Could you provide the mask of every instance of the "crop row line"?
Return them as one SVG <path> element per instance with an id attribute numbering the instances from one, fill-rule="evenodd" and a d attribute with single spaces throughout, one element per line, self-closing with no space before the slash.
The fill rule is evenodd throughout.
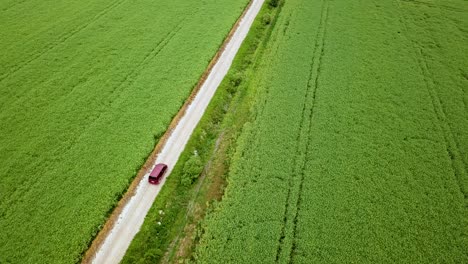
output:
<path id="1" fill-rule="evenodd" d="M 313 80 L 314 86 L 310 111 L 309 116 L 309 124 L 307 136 L 305 155 L 301 169 L 301 179 L 299 189 L 297 202 L 296 207 L 296 212 L 294 218 L 293 245 L 290 254 L 290 262 L 294 262 L 293 260 L 295 251 L 297 247 L 297 228 L 298 218 L 300 207 L 302 200 L 302 192 L 304 183 L 306 162 L 309 155 L 310 149 L 310 141 L 311 137 L 310 132 L 313 124 L 312 120 L 316 104 L 316 94 L 319 87 L 319 79 L 321 68 L 322 59 L 324 55 L 325 49 L 325 43 L 326 33 L 328 18 L 329 8 L 329 4 L 328 0 L 324 0 L 322 7 L 321 19 L 319 31 L 320 36 L 319 41 L 319 47 L 314 51 L 319 53 L 313 56 L 318 58 L 314 62 L 314 68 L 311 77 L 309 81 Z"/>
<path id="2" fill-rule="evenodd" d="M 425 83 L 426 88 L 430 98 L 438 122 L 437 123 L 443 135 L 446 146 L 447 155 L 451 162 L 457 182 L 466 204 L 468 204 L 468 186 L 465 186 L 463 179 L 467 177 L 467 163 L 464 157 L 460 153 L 460 145 L 456 138 L 450 125 L 447 120 L 447 116 L 441 99 L 435 87 L 435 82 L 431 74 L 422 48 L 419 44 L 409 37 L 407 38 L 413 47 L 417 56 L 417 60 L 420 71 Z M 409 28 L 405 17 L 401 10 L 401 4 L 398 0 L 398 8 L 400 16 L 400 20 L 407 33 Z"/>
<path id="3" fill-rule="evenodd" d="M 295 171 L 294 171 L 289 179 L 288 186 L 286 197 L 286 201 L 283 214 L 283 222 L 278 242 L 276 258 L 276 263 L 280 262 L 281 257 L 284 251 L 283 249 L 286 236 L 286 230 L 289 222 L 288 219 L 288 214 L 290 210 L 290 206 L 292 197 L 291 193 L 293 188 L 295 175 Z M 297 153 L 299 152 L 301 137 L 301 131 L 304 125 L 305 120 L 306 104 L 309 92 L 310 86 L 307 86 L 305 93 L 304 100 L 302 103 L 303 106 L 299 128 L 296 138 L 296 144 L 295 148 Z M 283 37 L 288 37 L 287 35 L 291 18 L 296 11 L 297 10 L 292 10 L 287 17 L 284 23 L 284 27 L 281 31 Z M 277 55 L 279 48 L 277 47 L 272 53 L 277 57 Z M 293 162 L 293 169 L 295 169 L 297 162 L 297 158 L 295 158 Z M 310 70 L 313 66 L 313 58 L 310 64 Z"/>
<path id="4" fill-rule="evenodd" d="M 121 83 L 115 86 L 111 93 L 114 97 L 107 100 L 108 104 L 103 104 L 103 109 L 110 109 L 110 105 L 121 95 L 122 89 L 119 89 L 125 85 L 123 84 L 128 84 L 127 87 L 131 85 L 135 81 L 137 76 L 139 75 L 146 64 L 159 54 L 175 35 L 179 32 L 182 27 L 181 25 L 185 18 L 184 18 L 152 49 L 138 65 L 134 68 L 126 75 Z M 80 141 L 81 137 L 92 127 L 95 122 L 101 118 L 107 111 L 101 111 L 97 115 L 88 117 L 94 119 L 89 121 L 87 126 L 82 133 L 75 138 L 69 141 L 70 143 L 63 149 L 57 150 L 58 152 L 67 153 L 76 143 Z M 34 184 L 26 190 L 22 190 L 24 191 L 18 196 L 22 196 L 32 190 L 35 183 L 31 183 Z M 7 205 L 4 207 L 7 208 L 11 206 Z"/>
<path id="5" fill-rule="evenodd" d="M 447 150 L 447 154 L 452 162 L 452 166 L 456 175 L 457 181 L 461 191 L 464 196 L 466 202 L 468 202 L 468 193 L 467 186 L 463 186 L 463 180 L 459 178 L 466 178 L 466 162 L 460 152 L 459 148 L 460 148 L 458 140 L 456 138 L 450 125 L 447 121 L 447 119 L 443 104 L 436 90 L 434 81 L 431 76 L 424 54 L 421 48 L 418 48 L 418 52 L 420 56 L 419 60 L 421 69 L 426 85 L 426 87 L 431 98 L 432 103 L 434 111 L 436 114 L 439 126 L 443 132 L 444 137 L 446 144 Z"/>
<path id="6" fill-rule="evenodd" d="M 43 49 L 27 57 L 27 59 L 21 61 L 15 66 L 11 67 L 9 71 L 0 76 L 0 83 L 7 78 L 25 67 L 37 59 L 46 54 L 67 41 L 75 35 L 79 33 L 101 18 L 103 17 L 117 7 L 123 4 L 126 0 L 121 0 L 113 2 L 96 15 L 92 19 L 70 31 L 64 33 L 59 37 L 57 41 L 52 42 Z"/>
<path id="7" fill-rule="evenodd" d="M 290 180 L 285 209 L 284 213 L 283 226 L 279 240 L 276 261 L 284 263 L 292 263 L 294 252 L 297 246 L 296 238 L 297 234 L 298 213 L 300 206 L 305 174 L 305 167 L 310 145 L 310 133 L 312 126 L 312 119 L 314 112 L 316 100 L 316 95 L 318 87 L 318 81 L 320 73 L 321 63 L 324 52 L 325 40 L 329 6 L 327 0 L 323 0 L 322 5 L 321 16 L 316 36 L 316 40 L 310 67 L 310 72 L 306 90 L 305 98 L 303 104 L 302 115 L 299 132 L 297 136 L 296 156 L 293 167 L 294 169 L 293 176 Z M 292 237 L 287 237 L 289 233 Z M 298 181 L 295 177 L 299 177 Z"/>
<path id="8" fill-rule="evenodd" d="M 151 51 L 146 54 L 142 61 L 138 63 L 138 65 L 125 76 L 123 82 L 127 81 L 132 75 L 136 76 L 140 73 L 136 70 L 141 70 L 142 68 L 141 66 L 146 64 L 149 60 L 151 60 L 167 45 L 169 41 L 165 42 L 169 35 L 169 40 L 172 39 L 171 33 L 175 31 L 174 30 L 178 32 L 181 28 L 177 28 L 188 18 L 185 16 L 161 39 Z M 18 97 L 14 100 L 13 100 L 8 104 L 12 105 L 22 100 L 26 100 L 24 94 L 22 97 Z M 8 106 L 6 102 L 4 103 L 0 102 L 0 111 Z M 71 86 L 71 92 L 82 82 L 78 82 Z M 97 65 L 93 65 L 87 72 L 93 72 L 93 68 L 97 67 Z M 118 84 L 112 93 L 123 84 L 124 83 Z M 35 85 L 40 85 L 48 79 L 46 79 L 38 83 Z M 156 49 L 160 49 L 155 54 L 151 55 Z M 194 14 L 198 12 L 199 8 L 194 11 Z M 25 93 L 26 94 L 34 91 L 32 90 Z M 159 48 L 162 42 L 163 46 Z M 86 77 L 86 74 L 82 75 Z M 134 73 L 137 72 L 137 75 Z M 125 1 L 127 0 L 122 0 Z M 0 81 L 1 83 L 1 78 Z"/>
<path id="9" fill-rule="evenodd" d="M 145 57 L 138 65 L 129 72 L 119 84 L 115 86 L 107 100 L 108 103 L 104 105 L 103 109 L 107 109 L 110 110 L 113 102 L 120 97 L 124 89 L 120 89 L 126 85 L 128 88 L 137 78 L 141 74 L 144 67 L 146 65 L 156 57 L 167 45 L 180 30 L 182 28 L 181 24 L 186 19 L 184 18 L 156 45 Z M 88 129 L 93 126 L 93 124 L 107 111 L 100 111 L 98 115 L 92 117 L 94 118 L 83 132 L 82 135 L 85 134 Z M 80 135 L 74 142 L 78 142 L 81 136 Z M 71 146 L 74 144 L 70 144 L 70 148 Z"/>
<path id="10" fill-rule="evenodd" d="M 126 87 L 130 86 L 137 78 L 142 72 L 142 69 L 160 53 L 170 42 L 173 38 L 183 27 L 183 22 L 187 20 L 187 17 L 184 17 L 156 44 L 154 48 L 149 51 L 141 61 L 127 74 L 125 76 L 121 82 L 115 86 L 111 92 L 111 94 L 106 101 L 107 103 L 103 105 L 103 109 L 108 109 L 110 112 L 110 107 L 115 100 L 121 96 L 123 89 L 121 89 L 126 83 L 127 85 Z M 63 149 L 57 150 L 57 152 L 66 153 L 78 142 L 79 142 L 82 137 L 107 111 L 101 111 L 96 115 L 88 116 L 91 120 L 87 121 L 87 127 L 83 131 L 83 132 L 73 139 L 70 140 L 68 145 Z M 24 191 L 18 196 L 22 196 L 32 190 L 35 183 L 31 183 L 34 184 Z M 80 83 L 77 83 L 72 89 L 72 90 L 76 88 Z M 4 207 L 8 209 L 8 205 Z M 198 8 L 195 13 L 199 11 Z"/>
<path id="11" fill-rule="evenodd" d="M 302 138 L 303 132 L 302 132 L 307 125 L 303 125 L 306 123 L 307 102 L 310 96 L 310 90 L 311 86 L 307 84 L 307 86 L 304 98 L 303 105 L 299 130 L 296 137 L 296 154 L 295 158 L 293 162 L 293 166 L 294 170 L 289 181 L 286 199 L 286 203 L 285 208 L 283 215 L 283 223 L 280 237 L 278 241 L 278 246 L 277 251 L 276 262 L 280 262 L 282 255 L 287 251 L 283 248 L 286 247 L 285 242 L 286 236 L 287 238 L 286 230 L 289 226 L 291 221 L 288 217 L 293 209 L 291 205 L 296 203 L 292 194 L 292 193 L 295 188 L 295 180 L 297 172 L 296 168 L 298 165 L 301 154 Z M 313 60 L 310 67 L 313 68 Z M 291 250 L 288 250 L 288 256 L 290 255 L 289 252 Z"/>
<path id="12" fill-rule="evenodd" d="M 4 7 L 1 11 L 5 12 L 16 6 L 21 4 L 27 1 L 28 0 L 20 0 L 18 1 L 12 1 L 12 3 L 8 6 Z"/>

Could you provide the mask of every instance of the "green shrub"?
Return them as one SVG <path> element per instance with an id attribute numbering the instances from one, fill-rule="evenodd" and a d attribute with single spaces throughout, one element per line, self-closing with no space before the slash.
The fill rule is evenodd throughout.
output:
<path id="1" fill-rule="evenodd" d="M 269 2 L 269 6 L 273 7 L 277 7 L 279 4 L 279 0 L 270 0 Z"/>
<path id="2" fill-rule="evenodd" d="M 236 72 L 238 73 L 234 73 L 231 78 L 231 82 L 232 86 L 236 87 L 240 85 L 242 83 L 243 79 L 243 74 L 240 72 Z"/>
<path id="3" fill-rule="evenodd" d="M 196 150 L 194 153 L 187 161 L 184 166 L 183 171 L 183 175 L 181 179 L 181 183 L 186 186 L 187 186 L 193 183 L 195 179 L 197 179 L 201 172 L 203 167 L 203 164 L 201 159 Z"/>
<path id="4" fill-rule="evenodd" d="M 271 23 L 271 16 L 269 14 L 265 14 L 262 18 L 262 20 L 263 24 L 268 25 Z"/>

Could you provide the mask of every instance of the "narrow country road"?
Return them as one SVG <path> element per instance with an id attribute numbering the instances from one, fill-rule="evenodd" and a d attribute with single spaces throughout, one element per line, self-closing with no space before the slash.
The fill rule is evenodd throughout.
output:
<path id="1" fill-rule="evenodd" d="M 260 10 L 264 0 L 254 0 L 240 22 L 232 37 L 227 45 L 191 104 L 188 107 L 185 114 L 180 120 L 176 127 L 159 154 L 155 163 L 164 163 L 168 165 L 168 171 L 162 182 L 158 185 L 152 185 L 148 184 L 148 175 L 145 175 L 139 184 L 135 194 L 125 206 L 117 221 L 99 249 L 92 263 L 119 263 L 123 257 L 132 240 L 139 230 L 147 213 L 172 170 L 192 133 L 202 116 L 217 88 L 227 73 L 240 46 L 247 34 L 256 16 Z"/>

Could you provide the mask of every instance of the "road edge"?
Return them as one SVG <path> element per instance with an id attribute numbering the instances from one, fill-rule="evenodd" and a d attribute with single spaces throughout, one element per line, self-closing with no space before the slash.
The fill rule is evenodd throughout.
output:
<path id="1" fill-rule="evenodd" d="M 115 224 L 123 209 L 134 195 L 139 184 L 148 171 L 150 170 L 174 129 L 185 114 L 188 107 L 192 102 L 205 82 L 207 78 L 218 61 L 221 55 L 224 51 L 227 45 L 231 40 L 241 21 L 245 16 L 247 12 L 253 4 L 254 0 L 250 0 L 239 17 L 236 21 L 216 53 L 201 76 L 198 82 L 178 112 L 173 118 L 166 131 L 162 136 L 149 156 L 125 192 L 125 193 L 114 208 L 103 226 L 96 236 L 92 240 L 91 244 L 82 256 L 81 263 L 85 264 L 92 263 L 92 261 L 95 256 Z"/>

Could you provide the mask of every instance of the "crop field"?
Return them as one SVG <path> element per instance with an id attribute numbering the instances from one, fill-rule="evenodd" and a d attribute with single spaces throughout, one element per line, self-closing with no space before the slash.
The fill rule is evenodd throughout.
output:
<path id="1" fill-rule="evenodd" d="M 286 0 L 255 77 L 249 84 L 257 90 L 252 110 L 253 121 L 245 125 L 232 158 L 227 186 L 223 199 L 203 223 L 203 234 L 196 250 L 196 262 L 204 263 L 468 263 L 468 44 L 468 2 L 460 0 L 431 1 L 313 0 Z"/>
<path id="2" fill-rule="evenodd" d="M 201 76 L 231 28 L 247 4 L 248 0 L 208 0 L 204 1 L 164 0 L 39 1 L 35 0 L 24 1 L 0 0 L 0 257 L 0 263 L 77 263 L 93 237 L 104 223 L 108 214 L 121 196 Z"/>

